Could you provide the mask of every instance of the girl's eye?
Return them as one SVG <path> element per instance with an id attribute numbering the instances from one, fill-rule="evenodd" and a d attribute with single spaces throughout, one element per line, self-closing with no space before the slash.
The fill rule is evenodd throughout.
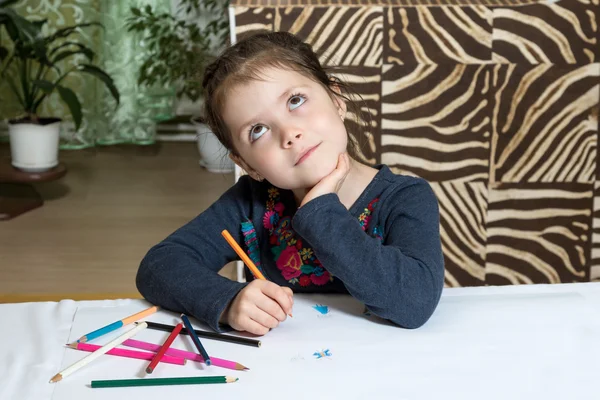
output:
<path id="1" fill-rule="evenodd" d="M 305 97 L 301 95 L 292 95 L 288 101 L 290 110 L 293 110 L 297 108 L 301 105 L 306 101 Z"/>
<path id="2" fill-rule="evenodd" d="M 249 133 L 251 143 L 252 142 L 260 138 L 267 130 L 266 126 L 260 125 L 255 125 L 251 127 Z"/>

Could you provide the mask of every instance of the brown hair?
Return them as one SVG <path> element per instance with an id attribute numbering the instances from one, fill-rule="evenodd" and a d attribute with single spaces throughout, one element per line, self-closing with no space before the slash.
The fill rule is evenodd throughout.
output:
<path id="1" fill-rule="evenodd" d="M 262 79 L 261 73 L 267 67 L 274 67 L 290 69 L 295 71 L 322 85 L 332 96 L 339 96 L 344 99 L 358 126 L 364 125 L 364 120 L 361 116 L 362 112 L 356 103 L 349 98 L 351 94 L 358 96 L 351 87 L 329 73 L 333 68 L 324 68 L 310 45 L 305 43 L 293 34 L 286 32 L 270 32 L 256 34 L 245 39 L 226 49 L 217 60 L 210 64 L 205 70 L 202 83 L 205 99 L 205 121 L 223 145 L 234 154 L 237 154 L 231 135 L 221 116 L 224 99 L 229 90 L 239 84 Z M 355 141 L 349 136 L 348 145 L 348 151 L 351 156 L 356 159 Z M 334 91 L 333 87 L 339 88 L 341 95 Z M 344 121 L 347 131 L 349 126 Z"/>

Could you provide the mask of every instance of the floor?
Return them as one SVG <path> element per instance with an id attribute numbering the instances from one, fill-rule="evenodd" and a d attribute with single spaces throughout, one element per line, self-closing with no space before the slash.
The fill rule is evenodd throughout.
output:
<path id="1" fill-rule="evenodd" d="M 61 152 L 60 159 L 68 168 L 67 175 L 60 181 L 36 184 L 38 190 L 46 200 L 45 206 L 8 221 L 0 221 L 0 302 L 47 301 L 68 298 L 79 300 L 89 299 L 134 298 L 140 296 L 135 287 L 135 276 L 139 262 L 149 248 L 209 206 L 234 182 L 234 174 L 213 174 L 199 167 L 196 144 L 188 142 L 163 142 L 152 146 L 117 146 Z M 0 144 L 0 160 L 9 160 L 10 151 L 8 144 Z M 235 275 L 234 264 L 229 264 L 220 273 L 233 279 Z"/>

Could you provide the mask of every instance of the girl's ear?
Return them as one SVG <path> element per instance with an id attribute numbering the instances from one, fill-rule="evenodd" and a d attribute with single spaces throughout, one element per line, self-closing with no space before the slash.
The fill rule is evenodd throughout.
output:
<path id="1" fill-rule="evenodd" d="M 261 182 L 265 179 L 260 174 L 253 169 L 240 157 L 231 153 L 230 152 L 229 157 L 234 163 L 247 172 L 250 177 L 260 182 Z"/>
<path id="2" fill-rule="evenodd" d="M 335 104 L 338 110 L 338 113 L 343 122 L 344 118 L 345 119 L 347 108 L 346 102 L 342 96 L 342 93 L 340 88 L 338 84 L 334 83 L 332 83 L 330 87 L 335 93 L 336 94 L 332 96 Z"/>

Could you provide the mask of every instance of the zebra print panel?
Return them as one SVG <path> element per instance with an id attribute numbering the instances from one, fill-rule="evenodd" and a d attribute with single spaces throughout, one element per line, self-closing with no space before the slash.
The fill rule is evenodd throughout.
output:
<path id="1" fill-rule="evenodd" d="M 478 286 L 485 284 L 486 225 L 488 192 L 486 182 L 435 182 L 430 184 L 438 199 L 440 212 L 440 231 L 445 262 L 445 286 L 449 287 L 466 286 Z"/>
<path id="2" fill-rule="evenodd" d="M 600 48 L 597 37 L 598 29 L 596 22 L 598 18 L 598 1 L 590 2 L 564 1 L 554 4 L 539 4 L 516 8 L 499 8 L 493 10 L 494 29 L 493 34 L 493 55 L 495 63 L 515 63 L 523 65 L 544 63 L 561 64 L 585 64 L 598 61 Z"/>
<path id="3" fill-rule="evenodd" d="M 275 9 L 271 8 L 259 8 L 237 7 L 234 9 L 235 13 L 235 25 L 236 41 L 239 41 L 248 36 L 265 31 L 273 32 Z"/>
<path id="4" fill-rule="evenodd" d="M 516 7 L 525 5 L 551 2 L 557 0 L 232 0 L 230 5 L 244 7 L 287 7 L 292 6 L 296 7 L 313 6 L 329 7 L 334 6 L 362 7 L 369 6 L 400 6 L 407 7 L 422 6 L 433 7 L 454 5 L 459 6 L 470 5 L 501 6 Z M 567 1 L 577 1 L 587 3 L 592 2 L 596 4 L 597 0 L 564 0 Z"/>
<path id="5" fill-rule="evenodd" d="M 595 281 L 600 281 L 600 181 L 596 181 L 594 184 L 593 216 L 592 228 L 593 226 L 590 261 L 591 259 L 590 280 Z"/>
<path id="6" fill-rule="evenodd" d="M 600 104 L 600 0 L 367 0 L 292 0 L 254 0 L 256 4 L 289 5 L 312 4 L 318 7 L 293 7 L 272 9 L 272 30 L 289 30 L 310 41 L 317 51 L 329 51 L 346 65 L 339 71 L 365 98 L 373 129 L 356 139 L 364 142 L 359 158 L 370 164 L 381 162 L 389 165 L 394 172 L 420 176 L 430 181 L 440 204 L 440 227 L 446 267 L 445 286 L 457 286 L 600 280 L 600 176 L 597 148 Z M 365 21 L 357 31 L 365 44 L 374 40 L 382 23 L 381 38 L 373 48 L 361 48 L 346 40 L 351 21 Z M 271 21 L 262 10 L 252 21 L 267 26 Z M 349 7 L 327 7 L 344 1 Z M 367 14 L 375 8 L 381 17 Z M 367 26 L 374 27 L 369 37 Z"/>
<path id="7" fill-rule="evenodd" d="M 289 8 L 277 8 L 274 27 L 276 31 L 287 31 L 297 35 L 312 46 L 314 51 L 321 55 L 321 62 L 325 65 L 352 66 L 378 66 L 382 65 L 383 33 L 383 9 L 379 7 L 352 8 L 346 7 L 310 7 L 298 8 L 291 7 Z"/>
<path id="8" fill-rule="evenodd" d="M 422 65 L 413 66 L 389 65 L 384 66 L 382 88 L 382 121 L 381 160 L 396 172 L 419 176 L 431 181 L 487 181 L 489 168 L 489 141 L 491 133 L 491 65 Z"/>
<path id="9" fill-rule="evenodd" d="M 375 164 L 380 162 L 380 157 L 377 144 L 381 141 L 380 135 L 381 115 L 380 111 L 381 97 L 381 79 L 380 68 L 370 67 L 341 67 L 335 69 L 333 74 L 352 86 L 357 93 L 350 95 L 350 99 L 360 108 L 362 115 L 361 123 L 357 123 L 357 117 L 349 109 L 345 123 L 347 129 L 350 134 L 350 138 L 354 143 L 358 150 L 357 156 L 359 160 L 368 164 Z"/>
<path id="10" fill-rule="evenodd" d="M 600 92 L 599 86 L 600 63 L 581 66 L 557 66 L 542 64 L 537 66 L 509 65 L 495 65 L 493 76 L 495 91 L 495 101 L 493 113 L 493 131 L 491 150 L 493 159 L 490 171 L 490 181 L 503 182 L 593 182 L 596 176 L 598 123 L 597 109 Z"/>
<path id="11" fill-rule="evenodd" d="M 385 35 L 384 62 L 400 64 L 428 64 L 451 63 L 478 64 L 491 62 L 492 36 L 492 12 L 489 8 L 482 6 L 459 7 L 450 6 L 434 8 L 425 7 L 405 8 L 391 8 L 386 9 L 385 28 Z"/>
<path id="12" fill-rule="evenodd" d="M 586 267 L 589 255 L 588 242 L 591 232 L 591 217 L 593 184 L 570 183 L 558 184 L 532 183 L 511 184 L 499 183 L 490 189 L 488 206 L 486 260 L 486 284 L 493 285 L 531 283 L 560 283 L 585 281 L 589 279 Z"/>

